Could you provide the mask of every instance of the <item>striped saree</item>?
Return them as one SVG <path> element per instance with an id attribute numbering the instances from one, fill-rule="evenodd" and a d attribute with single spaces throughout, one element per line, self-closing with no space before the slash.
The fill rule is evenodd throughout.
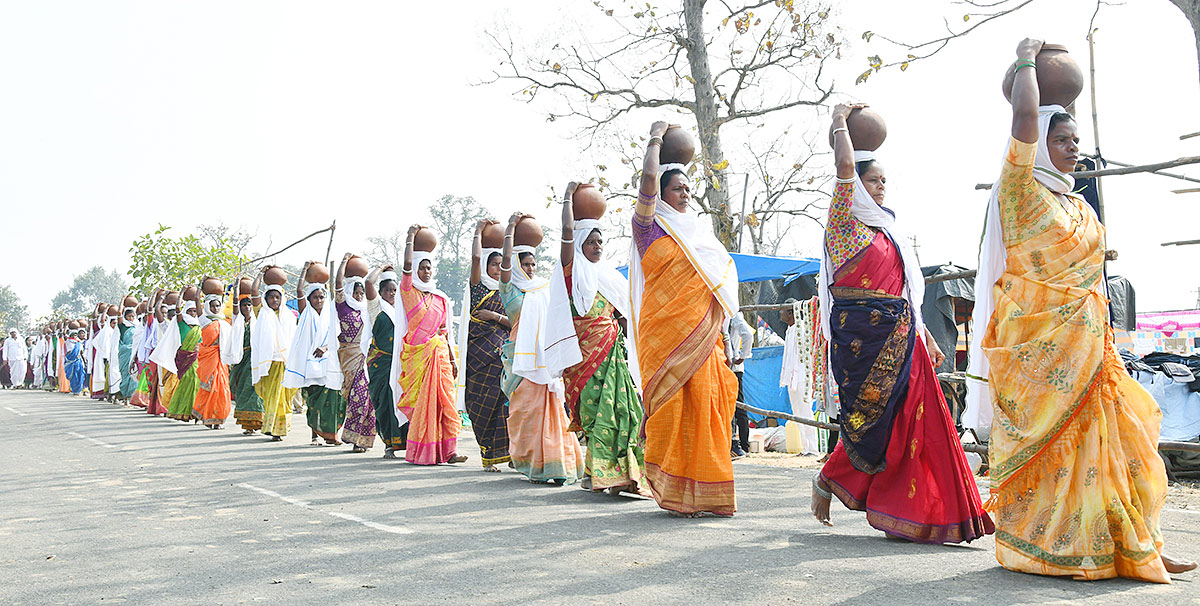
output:
<path id="1" fill-rule="evenodd" d="M 510 461 L 507 427 L 508 399 L 500 385 L 503 366 L 500 352 L 511 331 L 498 323 L 479 320 L 476 315 L 481 309 L 503 314 L 504 310 L 498 290 L 492 290 L 480 282 L 471 286 L 471 313 L 465 369 L 466 376 L 465 405 L 481 453 L 482 463 L 485 467 Z"/>
<path id="2" fill-rule="evenodd" d="M 403 310 L 397 308 L 397 313 L 407 313 L 408 327 L 400 362 L 401 374 L 399 381 L 402 394 L 397 405 L 409 420 L 410 425 L 407 440 L 406 461 L 420 465 L 434 465 L 447 462 L 457 454 L 457 438 L 461 428 L 461 418 L 455 405 L 455 390 L 448 343 L 443 329 L 448 311 L 447 301 L 442 297 L 420 291 L 413 286 L 411 274 L 403 274 L 399 291 L 403 304 Z"/>

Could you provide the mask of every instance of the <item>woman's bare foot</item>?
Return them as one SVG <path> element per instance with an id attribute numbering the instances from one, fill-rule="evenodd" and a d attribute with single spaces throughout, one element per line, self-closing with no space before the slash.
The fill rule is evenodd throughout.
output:
<path id="1" fill-rule="evenodd" d="M 364 453 L 368 450 L 367 449 L 359 445 L 356 444 L 352 446 L 351 452 L 354 453 Z"/>
<path id="2" fill-rule="evenodd" d="M 384 454 L 382 458 L 387 459 L 396 459 L 397 457 L 395 449 L 389 447 L 386 449 Z"/>
<path id="3" fill-rule="evenodd" d="M 666 510 L 670 515 L 677 518 L 685 518 L 689 519 L 700 518 L 704 515 L 702 512 L 693 512 L 689 513 L 679 512 L 671 510 Z"/>
<path id="4" fill-rule="evenodd" d="M 580 487 L 585 490 L 592 490 L 592 477 L 583 477 L 580 482 Z"/>
<path id="5" fill-rule="evenodd" d="M 1164 554 L 1160 554 L 1160 557 L 1168 573 L 1173 574 L 1178 574 L 1188 572 L 1197 568 L 1197 563 L 1192 561 L 1178 561 Z"/>
<path id="6" fill-rule="evenodd" d="M 497 467 L 493 464 L 488 464 L 483 469 L 484 472 L 493 473 L 500 473 L 501 469 Z"/>
<path id="7" fill-rule="evenodd" d="M 455 464 L 464 462 L 468 460 L 468 456 L 455 454 L 449 458 L 448 463 Z"/>
<path id="8" fill-rule="evenodd" d="M 832 526 L 830 519 L 830 509 L 832 494 L 827 486 L 818 473 L 813 480 L 813 490 L 811 502 L 811 510 L 814 516 L 818 521 L 827 526 Z"/>

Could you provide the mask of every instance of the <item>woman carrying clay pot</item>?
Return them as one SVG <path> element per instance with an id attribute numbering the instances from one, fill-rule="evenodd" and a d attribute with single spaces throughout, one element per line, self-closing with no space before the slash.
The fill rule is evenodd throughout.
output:
<path id="1" fill-rule="evenodd" d="M 342 445 L 337 436 L 345 416 L 345 402 L 340 393 L 345 379 L 334 349 L 338 346 L 338 328 L 337 319 L 332 307 L 327 305 L 327 290 L 324 284 L 330 275 L 324 265 L 310 261 L 305 264 L 297 284 L 297 296 L 300 315 L 295 334 L 287 359 L 283 387 L 303 390 L 307 407 L 307 419 L 312 435 L 312 445 Z M 308 279 L 318 280 L 309 284 Z"/>
<path id="2" fill-rule="evenodd" d="M 408 419 L 410 425 L 407 438 L 406 461 L 419 465 L 465 462 L 468 457 L 457 453 L 457 437 L 461 427 L 461 420 L 455 404 L 454 378 L 458 370 L 448 342 L 450 303 L 448 296 L 433 283 L 434 272 L 432 246 L 424 246 L 430 250 L 414 250 L 415 242 L 423 226 L 413 225 L 408 230 L 402 275 L 399 288 L 403 310 L 397 310 L 397 320 L 404 329 L 404 338 L 395 344 L 394 356 L 399 358 L 398 395 L 397 409 Z"/>
<path id="3" fill-rule="evenodd" d="M 167 403 L 167 417 L 182 421 L 187 421 L 195 418 L 193 412 L 197 389 L 197 372 L 195 366 L 201 335 L 199 324 L 199 289 L 191 286 L 179 295 L 180 309 L 175 321 L 166 328 L 151 358 L 161 367 L 170 373 L 164 388 L 164 399 Z"/>
<path id="4" fill-rule="evenodd" d="M 501 472 L 499 465 L 510 462 L 507 427 L 508 407 L 507 397 L 501 387 L 501 378 L 504 366 L 501 357 L 501 349 L 509 337 L 511 325 L 498 292 L 502 261 L 502 250 L 493 242 L 484 243 L 484 230 L 489 229 L 501 230 L 495 221 L 480 220 L 476 226 L 473 242 L 469 291 L 469 300 L 465 302 L 466 329 L 460 336 L 460 350 L 465 350 L 465 406 L 480 450 L 484 472 Z"/>
<path id="5" fill-rule="evenodd" d="M 839 442 L 813 483 L 812 511 L 817 519 L 828 526 L 831 493 L 850 509 L 866 511 L 868 523 L 891 537 L 926 543 L 969 542 L 995 530 L 983 506 L 933 369 L 943 357 L 921 321 L 920 309 L 925 282 L 907 239 L 897 232 L 893 212 L 884 207 L 885 173 L 872 152 L 856 150 L 846 119 L 865 106 L 838 105 L 833 112 L 832 138 L 838 179 L 825 231 L 825 252 L 818 281 L 822 326 L 830 345 L 829 358 L 841 399 Z"/>
<path id="6" fill-rule="evenodd" d="M 347 252 L 337 269 L 335 303 L 339 324 L 337 353 L 344 379 L 342 390 L 342 397 L 346 403 L 346 415 L 342 430 L 342 441 L 352 444 L 352 453 L 363 453 L 373 446 L 376 433 L 375 411 L 369 396 L 369 385 L 365 367 L 366 355 L 369 351 L 371 340 L 371 323 L 366 300 L 366 261 Z M 347 276 L 347 264 L 354 264 L 354 275 Z"/>
<path id="7" fill-rule="evenodd" d="M 977 280 L 974 323 L 981 347 L 971 349 L 971 371 L 986 383 L 973 380 L 969 388 L 982 391 L 994 415 L 989 449 L 992 511 L 997 514 L 996 555 L 1002 567 L 1023 572 L 1088 579 L 1123 577 L 1169 583 L 1169 575 L 1194 569 L 1196 564 L 1166 557 L 1159 525 L 1167 490 L 1167 477 L 1157 447 L 1161 414 L 1151 395 L 1128 374 L 1114 348 L 1104 285 L 1105 230 L 1085 200 L 1071 193 L 1079 142 L 1076 121 L 1059 105 L 1042 105 L 1041 80 L 1055 84 L 1055 73 L 1042 73 L 1041 41 L 1026 39 L 1018 45 L 1012 94 L 1012 131 L 1007 153 L 990 200 Z"/>
<path id="8" fill-rule="evenodd" d="M 254 315 L 256 311 L 254 304 L 254 284 L 248 277 L 242 277 L 237 281 L 234 313 L 242 318 L 244 328 L 238 337 L 242 351 L 241 361 L 230 365 L 229 371 L 230 387 L 234 400 L 233 416 L 236 422 L 243 430 L 243 435 L 253 435 L 263 427 L 263 402 L 254 389 L 253 376 L 252 336 L 254 331 Z"/>
<path id="9" fill-rule="evenodd" d="M 515 234 L 521 221 L 532 221 L 532 216 L 516 212 L 510 219 L 504 236 L 502 256 L 506 264 L 500 268 L 499 294 L 512 327 L 510 338 L 502 348 L 503 370 L 501 384 L 509 400 L 508 430 L 510 455 L 513 466 L 533 482 L 562 485 L 577 482 L 584 474 L 584 457 L 577 438 L 568 428 L 570 423 L 563 406 L 562 371 L 582 360 L 569 310 L 566 306 L 553 304 L 548 280 L 536 276 L 535 243 L 530 239 L 514 245 Z"/>
<path id="10" fill-rule="evenodd" d="M 397 459 L 396 452 L 406 450 L 406 441 L 409 424 L 401 422 L 397 415 L 392 387 L 394 359 L 396 316 L 396 297 L 399 279 L 391 264 L 374 269 L 367 277 L 365 287 L 366 302 L 370 320 L 371 345 L 367 357 L 368 393 L 373 406 L 377 434 L 385 447 L 383 458 Z"/>
<path id="11" fill-rule="evenodd" d="M 646 479 L 659 506 L 679 517 L 732 516 L 736 510 L 732 463 L 729 454 L 738 380 L 725 362 L 722 324 L 739 309 L 737 273 L 729 254 L 713 234 L 710 221 L 689 210 L 690 186 L 682 164 L 672 163 L 660 167 L 660 150 L 669 125 L 657 121 L 651 127 L 633 223 L 633 239 L 629 272 L 632 306 L 630 317 L 642 376 Z"/>
<path id="12" fill-rule="evenodd" d="M 223 424 L 230 415 L 232 407 L 229 365 L 239 363 L 243 356 L 244 317 L 239 313 L 235 313 L 232 323 L 223 317 L 224 297 L 224 285 L 214 278 L 206 277 L 201 283 L 205 290 L 203 302 L 203 313 L 200 319 L 201 331 L 201 341 L 198 349 L 196 366 L 197 370 L 198 386 L 195 408 L 196 414 L 203 424 L 211 429 L 222 429 Z M 240 281 L 234 281 L 234 300 L 238 299 Z"/>
<path id="13" fill-rule="evenodd" d="M 577 184 L 573 181 L 567 185 L 562 205 L 562 234 L 559 265 L 552 278 L 565 285 L 565 301 L 555 300 L 553 304 L 570 306 L 583 360 L 563 371 L 567 406 L 572 412 L 570 429 L 583 432 L 587 439 L 584 488 L 596 491 L 607 490 L 614 495 L 624 491 L 637 493 L 644 478 L 644 450 L 638 442 L 643 412 L 629 364 L 623 321 L 630 315 L 628 280 L 603 259 L 603 238 L 599 218 L 603 211 L 603 196 L 591 186 L 586 186 L 600 208 L 580 210 L 591 211 L 588 218 L 575 218 L 574 210 Z"/>
<path id="14" fill-rule="evenodd" d="M 296 388 L 285 387 L 283 383 L 289 352 L 296 333 L 296 317 L 285 304 L 283 287 L 287 279 L 281 268 L 265 265 L 256 277 L 251 289 L 254 296 L 252 303 L 255 309 L 254 329 L 251 336 L 251 349 L 250 354 L 252 378 L 255 392 L 262 401 L 263 412 L 262 431 L 276 442 L 281 441 L 288 432 L 292 398 L 298 393 Z M 268 281 L 265 291 L 259 297 L 260 285 L 264 280 Z"/>

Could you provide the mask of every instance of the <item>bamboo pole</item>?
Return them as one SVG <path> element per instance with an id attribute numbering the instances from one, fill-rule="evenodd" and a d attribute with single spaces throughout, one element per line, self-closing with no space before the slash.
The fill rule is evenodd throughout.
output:
<path id="1" fill-rule="evenodd" d="M 1152 164 L 1132 166 L 1124 165 L 1119 168 L 1088 171 L 1079 171 L 1071 173 L 1072 177 L 1083 178 L 1144 173 L 1158 173 L 1163 169 L 1194 164 L 1200 164 L 1200 156 L 1187 156 L 1168 161 Z M 980 183 L 975 186 L 975 190 L 991 190 L 993 183 Z M 1181 176 L 1168 174 L 1164 175 L 1179 178 Z"/>

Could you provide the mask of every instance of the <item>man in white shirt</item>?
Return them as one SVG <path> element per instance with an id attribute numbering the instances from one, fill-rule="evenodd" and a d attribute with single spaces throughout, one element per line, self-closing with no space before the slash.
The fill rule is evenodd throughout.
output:
<path id="1" fill-rule="evenodd" d="M 739 312 L 725 323 L 724 331 L 725 335 L 725 352 L 728 362 L 738 381 L 738 394 L 736 399 L 740 402 L 744 402 L 742 387 L 744 360 L 752 358 L 753 338 L 753 331 Z M 738 407 L 735 411 L 733 422 L 735 434 L 731 446 L 731 456 L 735 459 L 741 458 L 749 447 L 749 421 L 748 412 Z"/>
<path id="2" fill-rule="evenodd" d="M 10 378 L 13 388 L 20 388 L 24 387 L 27 367 L 28 353 L 23 340 L 19 337 L 16 329 L 10 329 L 9 338 L 4 342 L 3 351 L 3 359 L 8 365 L 10 373 Z"/>

